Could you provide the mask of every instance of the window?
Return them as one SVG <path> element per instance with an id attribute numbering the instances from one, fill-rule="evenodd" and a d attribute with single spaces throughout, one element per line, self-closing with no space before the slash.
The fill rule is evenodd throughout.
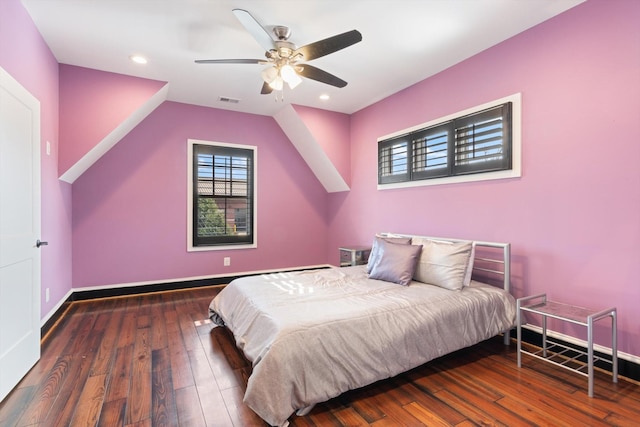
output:
<path id="1" fill-rule="evenodd" d="M 255 167 L 256 147 L 189 140 L 189 230 L 189 250 L 230 248 L 232 246 L 245 247 L 255 247 Z"/>
<path id="2" fill-rule="evenodd" d="M 404 186 L 407 182 L 416 185 L 425 185 L 437 183 L 466 181 L 507 177 L 520 176 L 519 147 L 519 95 L 518 95 L 438 120 L 378 140 L 378 180 L 379 188 Z M 514 103 L 517 114 L 516 128 L 518 130 L 514 145 L 513 118 Z M 478 178 L 478 174 L 488 174 L 506 170 L 507 173 Z"/>

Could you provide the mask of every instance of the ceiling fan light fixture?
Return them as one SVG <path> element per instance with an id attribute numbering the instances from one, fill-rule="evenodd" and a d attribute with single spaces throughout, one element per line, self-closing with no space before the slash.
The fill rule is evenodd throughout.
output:
<path id="1" fill-rule="evenodd" d="M 278 76 L 278 71 L 276 67 L 275 66 L 271 66 L 267 68 L 266 68 L 262 71 L 261 75 L 264 81 L 269 84 L 273 82 Z"/>
<path id="2" fill-rule="evenodd" d="M 287 82 L 291 90 L 295 88 L 301 83 L 302 83 L 302 79 L 296 74 L 293 76 L 288 78 L 290 79 Z"/>
<path id="3" fill-rule="evenodd" d="M 289 83 L 289 82 L 294 80 L 297 75 L 295 71 L 291 65 L 287 64 L 286 64 L 281 67 L 280 72 L 281 77 L 282 76 L 283 80 Z"/>
<path id="4" fill-rule="evenodd" d="M 280 91 L 283 89 L 283 84 L 284 82 L 282 78 L 278 75 L 273 81 L 267 83 L 269 84 L 269 85 L 273 90 Z"/>

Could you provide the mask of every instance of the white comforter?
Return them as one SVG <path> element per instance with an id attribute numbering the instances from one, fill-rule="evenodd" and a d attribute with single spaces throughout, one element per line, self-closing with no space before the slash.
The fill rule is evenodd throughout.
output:
<path id="1" fill-rule="evenodd" d="M 417 282 L 406 287 L 387 282 L 368 279 L 364 266 L 253 276 L 235 280 L 219 293 L 210 304 L 210 314 L 213 321 L 230 329 L 234 335 L 238 346 L 253 365 L 244 399 L 245 403 L 271 425 L 283 425 L 294 411 L 328 400 L 342 393 L 409 370 L 437 357 L 477 343 L 513 327 L 515 318 L 515 302 L 512 296 L 501 289 L 476 282 L 460 291 L 452 291 Z"/>

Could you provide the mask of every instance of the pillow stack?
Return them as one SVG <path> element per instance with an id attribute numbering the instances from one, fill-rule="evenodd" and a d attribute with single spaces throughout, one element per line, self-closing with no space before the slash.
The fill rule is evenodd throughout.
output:
<path id="1" fill-rule="evenodd" d="M 418 237 L 390 236 L 375 236 L 367 267 L 370 279 L 384 280 L 406 286 L 413 280 L 437 286 L 451 290 L 459 290 L 470 284 L 475 247 L 472 241 L 455 242 Z"/>

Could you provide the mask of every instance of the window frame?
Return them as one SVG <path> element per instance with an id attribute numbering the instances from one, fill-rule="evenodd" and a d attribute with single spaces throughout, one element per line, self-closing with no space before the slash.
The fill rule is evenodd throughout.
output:
<path id="1" fill-rule="evenodd" d="M 378 190 L 424 186 L 442 185 L 446 184 L 479 181 L 516 178 L 521 176 L 521 94 L 518 93 L 502 98 L 405 129 L 377 138 L 378 145 L 377 186 Z M 511 117 L 511 169 L 464 172 L 457 174 L 453 173 L 455 153 L 451 151 L 447 153 L 448 157 L 447 167 L 441 169 L 447 169 L 446 174 L 442 171 L 412 172 L 413 166 L 413 156 L 407 160 L 409 167 L 407 174 L 403 174 L 399 177 L 389 177 L 381 180 L 380 173 L 380 151 L 385 145 L 406 141 L 409 146 L 416 136 L 423 136 L 447 125 L 447 123 L 497 107 L 507 103 L 511 103 L 510 113 Z M 413 146 L 408 152 L 414 153 Z M 449 135 L 450 140 L 454 135 Z M 407 179 L 402 179 L 405 175 Z"/>
<path id="2" fill-rule="evenodd" d="M 187 144 L 187 246 L 187 252 L 198 251 L 231 250 L 238 249 L 256 248 L 258 232 L 257 227 L 257 167 L 258 155 L 256 146 L 248 145 L 191 139 L 187 139 Z M 196 145 L 205 145 L 219 148 L 223 150 L 233 150 L 235 149 L 252 151 L 253 159 L 252 172 L 253 180 L 252 184 L 253 192 L 251 196 L 251 202 L 253 206 L 252 229 L 253 241 L 250 243 L 246 242 L 233 243 L 232 241 L 220 243 L 200 245 L 194 245 L 194 153 Z"/>

